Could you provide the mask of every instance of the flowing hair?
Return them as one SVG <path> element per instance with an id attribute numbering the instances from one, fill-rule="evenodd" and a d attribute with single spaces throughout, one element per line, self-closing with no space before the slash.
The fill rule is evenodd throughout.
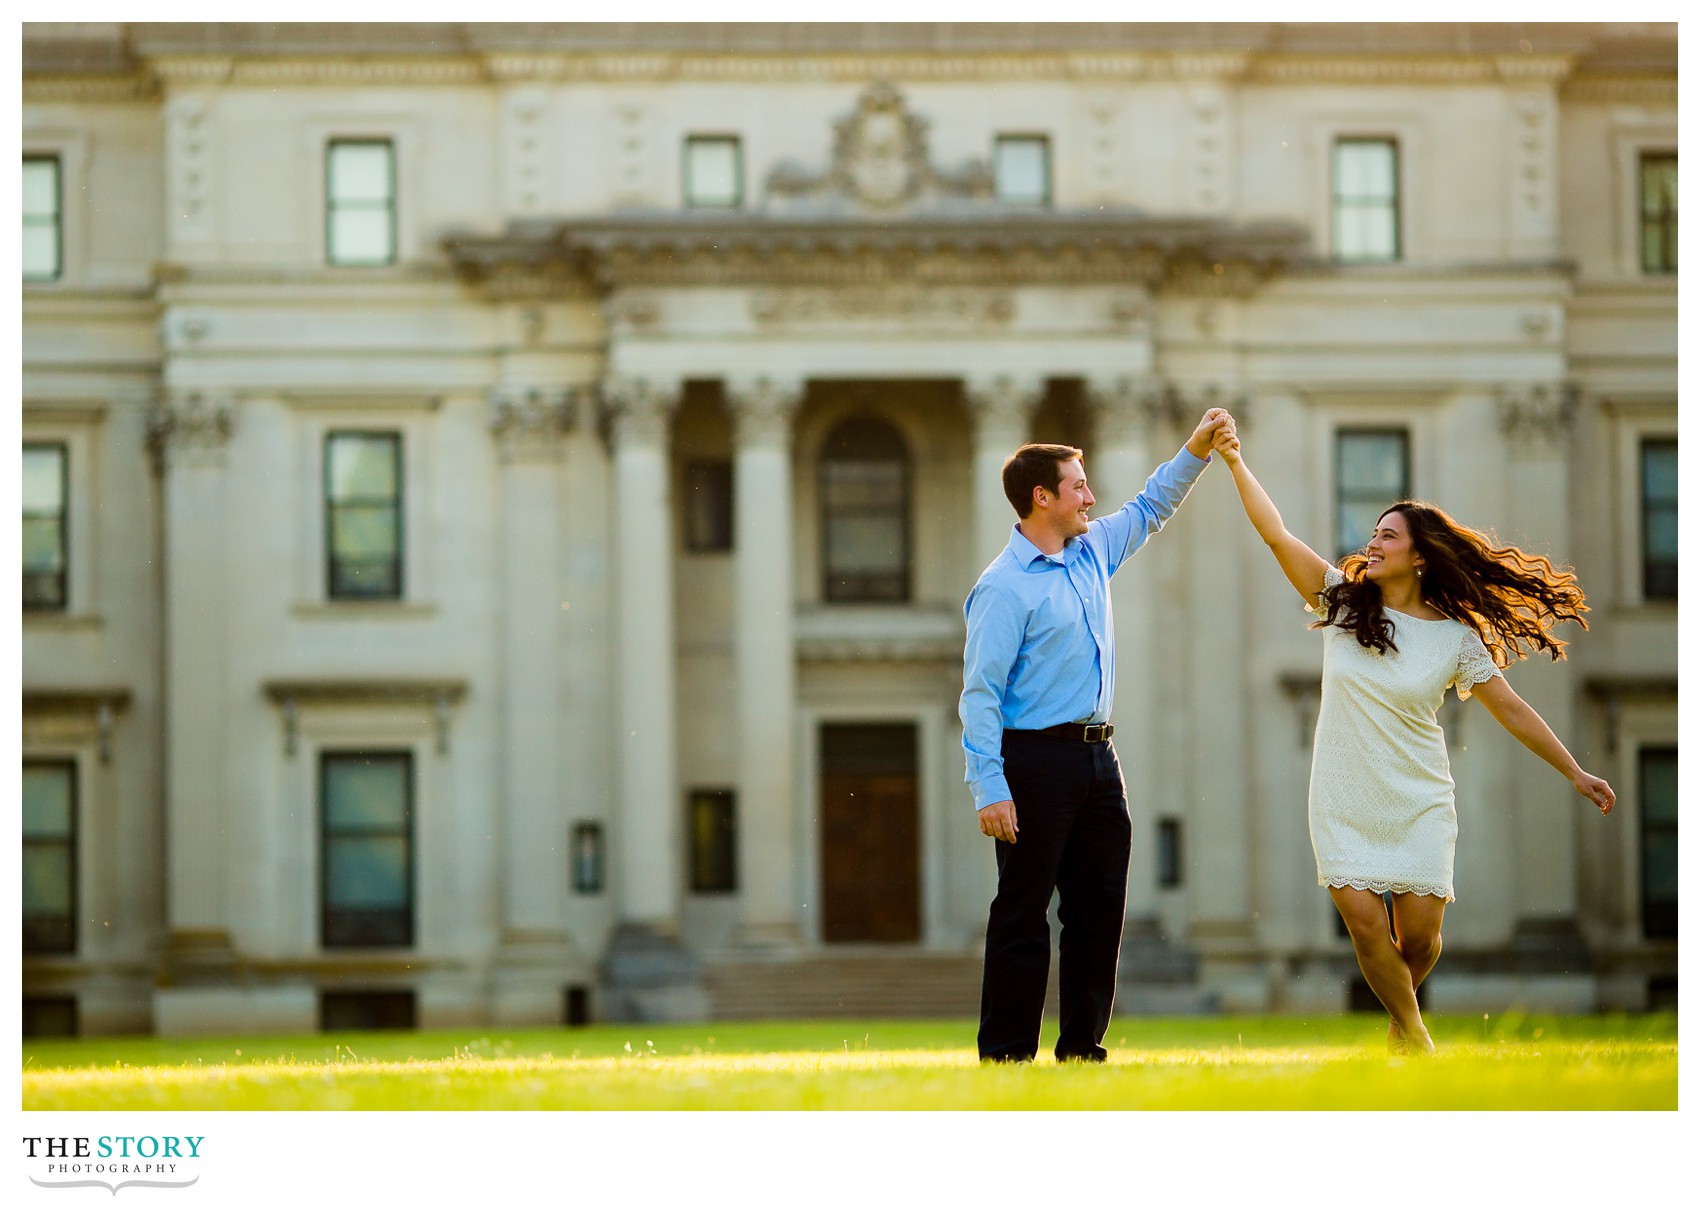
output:
<path id="1" fill-rule="evenodd" d="M 1425 559 L 1421 588 L 1423 599 L 1443 614 L 1473 628 L 1500 669 L 1532 652 L 1546 651 L 1554 661 L 1564 659 L 1565 642 L 1552 633 L 1558 623 L 1572 621 L 1587 629 L 1583 615 L 1589 611 L 1574 571 L 1557 568 L 1547 557 L 1498 544 L 1493 536 L 1462 525 L 1438 507 L 1425 502 L 1402 501 L 1389 506 L 1380 516 L 1396 512 L 1405 517 L 1415 551 Z M 1382 653 L 1395 648 L 1392 622 L 1385 617 L 1380 586 L 1362 577 L 1369 558 L 1356 551 L 1339 562 L 1344 581 L 1323 591 L 1324 617 L 1312 627 L 1336 626 L 1351 633 L 1360 645 Z"/>

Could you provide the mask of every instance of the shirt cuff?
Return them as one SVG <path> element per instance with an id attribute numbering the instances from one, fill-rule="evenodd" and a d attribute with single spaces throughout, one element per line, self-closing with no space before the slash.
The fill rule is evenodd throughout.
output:
<path id="1" fill-rule="evenodd" d="M 991 804 L 1011 799 L 1007 781 L 1000 777 L 996 777 L 974 785 L 974 807 L 977 812 Z"/>
<path id="2" fill-rule="evenodd" d="M 1208 453 L 1204 459 L 1199 458 L 1183 445 L 1177 456 L 1177 461 L 1181 463 L 1182 467 L 1190 470 L 1195 475 L 1201 472 L 1210 462 L 1213 456 Z"/>

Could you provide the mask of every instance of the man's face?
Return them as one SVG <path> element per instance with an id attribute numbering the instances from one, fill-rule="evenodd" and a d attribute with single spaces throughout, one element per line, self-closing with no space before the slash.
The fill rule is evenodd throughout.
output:
<path id="1" fill-rule="evenodd" d="M 1077 459 L 1069 459 L 1058 464 L 1060 480 L 1055 490 L 1038 490 L 1035 509 L 1043 513 L 1054 532 L 1066 539 L 1086 533 L 1088 529 L 1088 513 L 1096 501 L 1089 489 L 1081 461 Z"/>

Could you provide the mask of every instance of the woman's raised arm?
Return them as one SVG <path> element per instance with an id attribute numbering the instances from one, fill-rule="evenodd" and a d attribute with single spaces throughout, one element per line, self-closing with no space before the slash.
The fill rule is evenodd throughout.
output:
<path id="1" fill-rule="evenodd" d="M 1287 531 L 1277 508 L 1250 470 L 1241 453 L 1238 435 L 1225 428 L 1216 433 L 1214 446 L 1229 467 L 1248 519 L 1271 550 L 1285 575 L 1307 604 L 1313 604 L 1324 585 L 1327 562 L 1310 547 Z"/>

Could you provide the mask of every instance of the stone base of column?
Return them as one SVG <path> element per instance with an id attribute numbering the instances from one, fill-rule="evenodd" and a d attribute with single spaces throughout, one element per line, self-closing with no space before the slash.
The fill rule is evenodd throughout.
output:
<path id="1" fill-rule="evenodd" d="M 1198 986 L 1199 958 L 1197 951 L 1177 946 L 1165 936 L 1160 920 L 1155 915 L 1129 919 L 1124 926 L 1114 1010 L 1117 1015 L 1144 1016 L 1211 1014 L 1219 1010 L 1219 996 Z"/>
<path id="2" fill-rule="evenodd" d="M 589 987 L 594 984 L 593 966 L 576 950 L 570 937 L 562 931 L 505 930 L 492 966 L 489 1013 L 491 1022 L 498 1025 L 551 1025 L 590 1020 Z"/>
<path id="3" fill-rule="evenodd" d="M 777 922 L 773 923 L 746 923 L 740 926 L 736 941 L 737 948 L 752 951 L 795 951 L 802 947 L 804 941 L 799 926 L 793 922 Z"/>
<path id="4" fill-rule="evenodd" d="M 223 930 L 184 930 L 171 932 L 160 955 L 157 982 L 161 987 L 202 986 L 228 986 L 236 983 L 238 976 L 238 959 L 231 936 Z"/>
<path id="5" fill-rule="evenodd" d="M 616 927 L 603 960 L 599 1018 L 611 1022 L 689 1022 L 706 1020 L 710 1013 L 710 1002 L 699 973 L 696 957 L 673 934 L 641 923 L 625 923 Z"/>

